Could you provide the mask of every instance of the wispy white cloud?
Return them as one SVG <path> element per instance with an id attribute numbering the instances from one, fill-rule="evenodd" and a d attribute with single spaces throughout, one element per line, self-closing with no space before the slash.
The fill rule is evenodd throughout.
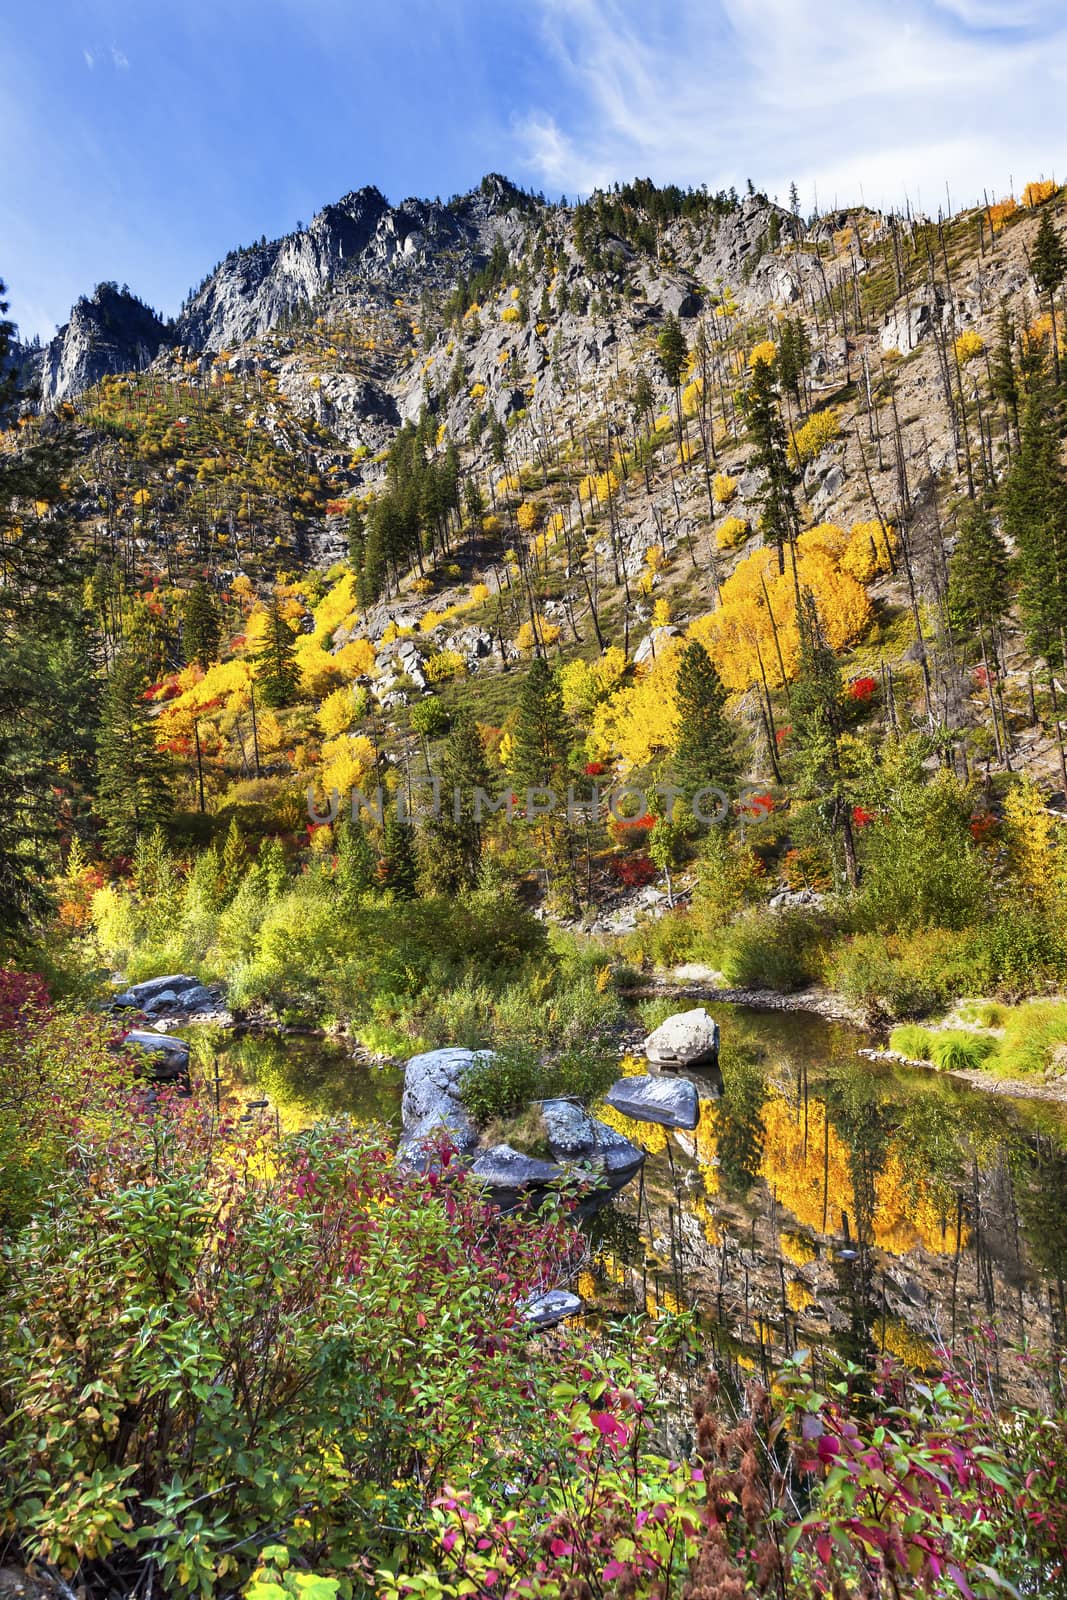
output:
<path id="1" fill-rule="evenodd" d="M 83 58 L 87 67 L 90 71 L 94 70 L 96 57 L 93 51 L 88 48 L 83 48 Z"/>
<path id="2" fill-rule="evenodd" d="M 804 0 L 538 0 L 542 27 L 560 78 L 554 94 L 515 117 L 518 162 L 551 188 L 585 192 L 600 182 L 646 173 L 656 179 L 727 186 L 752 176 L 758 185 L 783 196 L 795 179 L 806 203 L 859 200 L 891 205 L 909 198 L 933 210 L 945 202 L 946 181 L 955 206 L 1066 164 L 1060 144 L 1067 14 L 1058 0 Z"/>
<path id="3" fill-rule="evenodd" d="M 117 71 L 124 71 L 129 69 L 129 62 L 128 58 L 124 52 L 113 45 L 110 52 L 113 65 Z"/>

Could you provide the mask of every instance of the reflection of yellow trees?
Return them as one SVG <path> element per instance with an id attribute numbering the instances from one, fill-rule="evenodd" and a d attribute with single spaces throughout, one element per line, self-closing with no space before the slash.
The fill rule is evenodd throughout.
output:
<path id="1" fill-rule="evenodd" d="M 765 1130 L 761 1174 L 781 1202 L 801 1224 L 821 1232 L 825 1216 L 834 1226 L 843 1212 L 854 1213 L 853 1193 L 848 1150 L 833 1127 L 827 1128 L 825 1107 L 821 1102 L 809 1101 L 806 1126 L 804 1114 L 778 1094 L 767 1100 L 761 1113 Z M 827 1180 L 824 1199 L 824 1161 Z"/>
<path id="2" fill-rule="evenodd" d="M 879 1319 L 873 1331 L 879 1348 L 894 1356 L 907 1368 L 921 1370 L 933 1364 L 933 1349 L 930 1343 L 900 1318 L 890 1318 Z"/>
<path id="3" fill-rule="evenodd" d="M 796 1232 L 784 1232 L 780 1235 L 779 1246 L 781 1254 L 794 1265 L 802 1267 L 816 1260 L 818 1252 L 815 1244 L 804 1235 Z"/>
<path id="4" fill-rule="evenodd" d="M 873 1237 L 875 1245 L 891 1254 L 904 1254 L 919 1246 L 933 1253 L 946 1253 L 955 1247 L 955 1229 L 949 1239 L 942 1206 L 938 1204 L 931 1187 L 925 1182 L 909 1183 L 899 1156 L 892 1151 L 876 1183 L 876 1205 L 873 1223 Z"/>
<path id="5" fill-rule="evenodd" d="M 717 1103 L 708 1099 L 700 1102 L 698 1124 L 694 1136 L 695 1151 L 706 1196 L 714 1196 L 719 1193 L 718 1154 L 719 1116 Z"/>
<path id="6" fill-rule="evenodd" d="M 833 1230 L 844 1212 L 855 1219 L 856 1205 L 849 1160 L 849 1149 L 833 1126 L 827 1127 L 825 1106 L 821 1102 L 809 1101 L 806 1128 L 804 1113 L 779 1095 L 772 1095 L 761 1110 L 765 1129 L 761 1175 L 800 1224 L 822 1232 L 824 1216 Z M 875 1210 L 872 1225 L 872 1242 L 885 1252 L 900 1255 L 920 1246 L 933 1253 L 944 1253 L 955 1247 L 943 1224 L 943 1214 L 931 1185 L 925 1181 L 909 1182 L 899 1155 L 891 1151 L 875 1184 Z M 807 1243 L 795 1234 L 782 1236 L 782 1252 L 799 1264 L 806 1264 L 797 1257 Z"/>
<path id="7" fill-rule="evenodd" d="M 667 1148 L 667 1132 L 663 1127 L 657 1124 L 638 1121 L 625 1115 L 606 1103 L 601 1103 L 595 1114 L 600 1120 L 632 1142 L 640 1145 L 651 1155 L 661 1154 Z"/>
<path id="8" fill-rule="evenodd" d="M 802 1312 L 814 1304 L 815 1296 L 807 1284 L 802 1279 L 798 1278 L 787 1284 L 786 1299 L 789 1306 L 794 1312 Z"/>
<path id="9" fill-rule="evenodd" d="M 672 1291 L 665 1287 L 658 1289 L 650 1285 L 646 1291 L 646 1312 L 648 1316 L 654 1319 L 667 1314 L 679 1314 L 685 1309 L 682 1303 Z"/>
<path id="10" fill-rule="evenodd" d="M 587 1303 L 592 1301 L 596 1298 L 597 1288 L 594 1274 L 587 1269 L 579 1273 L 577 1284 L 577 1294 Z"/>
<path id="11" fill-rule="evenodd" d="M 716 1247 L 722 1243 L 722 1231 L 705 1195 L 698 1195 L 692 1201 L 691 1210 L 700 1222 L 704 1238 L 709 1245 Z M 709 1173 L 705 1170 L 705 1182 Z"/>

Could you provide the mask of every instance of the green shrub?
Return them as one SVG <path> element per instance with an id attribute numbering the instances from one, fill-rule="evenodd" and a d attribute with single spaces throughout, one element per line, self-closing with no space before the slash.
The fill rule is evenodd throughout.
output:
<path id="1" fill-rule="evenodd" d="M 529 1046 L 505 1045 L 496 1052 L 494 1057 L 476 1064 L 464 1077 L 460 1091 L 463 1104 L 474 1120 L 483 1125 L 497 1119 L 508 1117 L 522 1110 L 531 1100 L 538 1098 L 539 1064 L 535 1051 Z"/>
<path id="2" fill-rule="evenodd" d="M 981 1035 L 972 1034 L 959 1030 L 945 1030 L 933 1034 L 930 1049 L 930 1058 L 939 1071 L 961 1071 L 978 1069 L 996 1051 L 995 1042 Z"/>
<path id="3" fill-rule="evenodd" d="M 907 934 L 857 934 L 836 947 L 828 964 L 829 983 L 873 1019 L 919 1017 L 944 1006 L 975 985 L 974 932 L 934 929 Z"/>
<path id="4" fill-rule="evenodd" d="M 909 1024 L 896 1026 L 890 1034 L 889 1043 L 890 1049 L 912 1060 L 929 1061 L 933 1036 L 930 1031 L 916 1024 Z"/>
<path id="5" fill-rule="evenodd" d="M 1003 1038 L 999 1048 L 997 1066 L 1006 1076 L 1023 1077 L 1042 1074 L 1050 1063 L 1054 1050 L 1067 1042 L 1067 1005 L 1053 1002 L 1035 1002 L 1014 1008 L 1007 1016 Z"/>
<path id="6" fill-rule="evenodd" d="M 739 988 L 766 988 L 789 993 L 823 978 L 831 924 L 825 914 L 796 908 L 773 913 L 757 910 L 749 911 L 723 930 L 717 943 L 717 963 L 729 985 Z"/>
<path id="7" fill-rule="evenodd" d="M 1067 978 L 1067 943 L 1053 919 L 1042 912 L 1015 908 L 976 928 L 977 969 L 982 975 L 981 986 L 1009 999 L 1017 999 L 1058 984 Z"/>
<path id="8" fill-rule="evenodd" d="M 961 1019 L 982 1028 L 993 1029 L 1002 1028 L 1009 1014 L 1009 1008 L 997 1002 L 980 1000 L 970 1000 L 962 1003 L 958 1009 Z"/>
<path id="9" fill-rule="evenodd" d="M 478 1064 L 467 1073 L 462 1083 L 461 1098 L 470 1115 L 480 1124 L 515 1116 L 534 1100 L 570 1097 L 589 1103 L 601 1097 L 618 1075 L 617 1059 L 592 1044 L 574 1045 L 543 1061 L 539 1059 L 536 1049 L 529 1044 L 513 1043 L 501 1047 L 492 1059 Z"/>

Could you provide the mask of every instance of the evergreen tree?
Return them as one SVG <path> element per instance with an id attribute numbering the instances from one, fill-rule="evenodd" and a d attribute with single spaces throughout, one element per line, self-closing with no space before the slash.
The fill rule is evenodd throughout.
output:
<path id="1" fill-rule="evenodd" d="M 681 379 L 689 353 L 688 346 L 677 317 L 672 314 L 668 318 L 657 339 L 657 356 L 663 374 L 674 391 L 679 448 L 682 444 L 683 430 L 680 395 Z"/>
<path id="2" fill-rule="evenodd" d="M 704 646 L 695 640 L 685 647 L 681 655 L 676 683 L 677 735 L 674 769 L 679 787 L 688 803 L 703 787 L 716 786 L 730 793 L 739 775 L 735 731 L 725 713 L 727 694 L 716 668 Z"/>
<path id="3" fill-rule="evenodd" d="M 996 627 L 1007 614 L 1010 604 L 1008 553 L 1002 539 L 995 529 L 990 511 L 982 504 L 968 501 L 960 515 L 958 541 L 950 561 L 949 576 L 949 605 L 954 624 L 966 633 Z"/>
<path id="4" fill-rule="evenodd" d="M 202 579 L 197 581 L 184 597 L 182 607 L 183 644 L 186 661 L 190 663 L 196 661 L 205 672 L 217 655 L 221 631 L 220 617 L 212 595 L 206 583 Z"/>
<path id="5" fill-rule="evenodd" d="M 235 816 L 231 821 L 223 846 L 219 870 L 220 886 L 225 904 L 230 902 L 237 893 L 248 867 L 249 861 L 248 847 Z"/>
<path id="6" fill-rule="evenodd" d="M 173 808 L 170 766 L 163 754 L 157 749 L 151 715 L 144 697 L 149 680 L 142 658 L 127 645 L 113 663 L 104 694 L 98 755 L 99 776 L 97 802 L 105 843 L 112 853 L 129 853 L 140 838 L 166 820 Z"/>
<path id="7" fill-rule="evenodd" d="M 797 517 L 793 488 L 796 477 L 789 465 L 786 434 L 774 370 L 770 363 L 757 361 L 742 403 L 749 435 L 754 447 L 753 462 L 764 474 L 760 495 L 762 507 L 761 526 L 765 541 L 776 546 L 779 572 L 784 572 L 785 547 L 795 538 Z"/>
<path id="8" fill-rule="evenodd" d="M 350 915 L 358 906 L 363 896 L 375 887 L 377 860 L 366 833 L 360 823 L 348 817 L 340 819 L 334 830 L 336 847 L 337 863 L 334 881 L 335 892 L 342 911 Z"/>
<path id="9" fill-rule="evenodd" d="M 992 391 L 1005 407 L 1011 428 L 1017 439 L 1019 434 L 1019 385 L 1015 359 L 1015 345 L 1014 326 L 1006 304 L 1002 304 L 998 317 L 996 342 L 992 353 L 990 365 Z"/>
<path id="10" fill-rule="evenodd" d="M 799 617 L 800 655 L 798 674 L 790 696 L 793 731 L 791 741 L 797 790 L 827 823 L 831 838 L 842 845 L 846 879 L 854 885 L 858 878 L 851 813 L 840 756 L 842 682 L 838 663 L 824 633 L 812 593 L 803 590 Z"/>
<path id="11" fill-rule="evenodd" d="M 444 748 L 440 771 L 441 794 L 440 813 L 429 830 L 427 861 L 429 879 L 437 893 L 454 893 L 477 886 L 480 871 L 483 840 L 482 823 L 475 810 L 474 791 L 480 789 L 490 796 L 495 792 L 495 784 L 480 731 L 472 714 L 464 710 L 457 715 Z"/>
<path id="12" fill-rule="evenodd" d="M 812 354 L 811 341 L 802 318 L 787 318 L 780 326 L 777 361 L 782 386 L 792 394 L 798 407 L 803 405 L 803 393 L 805 373 Z"/>
<path id="13" fill-rule="evenodd" d="M 61 421 L 50 421 L 47 440 L 0 451 L 0 849 L 0 932 L 19 933 L 44 902 L 44 880 L 57 859 L 61 813 L 68 826 L 82 821 L 73 808 L 91 782 L 97 699 L 89 621 L 82 602 L 84 572 L 63 509 L 70 450 Z M 0 282 L 0 431 L 11 427 L 21 396 L 11 350 L 14 328 L 2 315 L 7 308 Z"/>
<path id="14" fill-rule="evenodd" d="M 350 567 L 357 578 L 357 589 L 359 576 L 363 572 L 366 548 L 366 529 L 364 519 L 354 500 L 348 510 L 348 555 Z"/>
<path id="15" fill-rule="evenodd" d="M 413 828 L 410 823 L 401 820 L 395 809 L 390 809 L 386 814 L 383 831 L 383 850 L 378 869 L 379 879 L 383 887 L 391 891 L 399 900 L 411 900 L 417 898 L 418 867 Z"/>
<path id="16" fill-rule="evenodd" d="M 573 843 L 569 821 L 560 812 L 566 801 L 571 734 L 564 709 L 562 690 L 544 658 L 536 657 L 529 668 L 520 696 L 509 766 L 522 805 L 526 805 L 528 790 L 549 789 L 555 794 L 557 804 L 552 814 L 537 820 L 543 859 L 552 882 L 575 909 L 579 909 Z"/>
<path id="17" fill-rule="evenodd" d="M 1067 274 L 1067 251 L 1053 223 L 1051 212 L 1046 209 L 1042 215 L 1030 260 L 1031 273 L 1039 290 L 1048 297 L 1052 325 L 1051 339 L 1055 380 L 1058 385 L 1060 377 L 1055 297 Z"/>
<path id="18" fill-rule="evenodd" d="M 1018 451 L 1002 486 L 1001 500 L 1003 528 L 1016 544 L 1020 610 L 1029 648 L 1057 667 L 1064 663 L 1064 644 L 1067 637 L 1067 481 L 1062 464 L 1059 431 L 1055 412 L 1039 389 L 1028 395 Z"/>
<path id="19" fill-rule="evenodd" d="M 299 686 L 299 672 L 296 664 L 293 633 L 282 615 L 277 597 L 272 596 L 267 616 L 266 638 L 262 649 L 256 657 L 258 665 L 257 682 L 263 703 L 274 708 L 289 705 L 295 697 Z"/>

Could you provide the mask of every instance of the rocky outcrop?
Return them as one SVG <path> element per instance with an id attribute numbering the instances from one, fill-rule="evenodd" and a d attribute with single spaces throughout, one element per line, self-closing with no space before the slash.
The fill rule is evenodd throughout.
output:
<path id="1" fill-rule="evenodd" d="M 126 290 L 109 283 L 100 284 L 90 297 L 83 297 L 74 306 L 69 320 L 48 344 L 30 357 L 25 374 L 26 383 L 38 391 L 40 405 L 47 408 L 84 391 L 106 375 L 144 369 L 174 340 L 173 332 L 151 310 Z"/>
<path id="2" fill-rule="evenodd" d="M 644 1047 L 646 1058 L 656 1066 L 683 1067 L 716 1063 L 719 1055 L 719 1027 L 703 1006 L 679 1013 L 668 1018 L 646 1038 Z"/>
<path id="3" fill-rule="evenodd" d="M 112 1005 L 117 1008 L 138 1010 L 151 1017 L 179 1015 L 186 1019 L 209 1017 L 213 1020 L 227 1020 L 229 1015 L 224 1009 L 220 990 L 212 990 L 190 975 L 176 974 L 143 981 L 128 987 L 113 998 Z"/>
<path id="4" fill-rule="evenodd" d="M 572 1100 L 550 1099 L 537 1103 L 541 1127 L 536 1154 L 525 1152 L 504 1141 L 484 1143 L 462 1100 L 462 1082 L 475 1065 L 493 1059 L 493 1052 L 449 1047 L 417 1055 L 407 1062 L 402 1103 L 403 1130 L 399 1148 L 400 1158 L 418 1167 L 425 1164 L 428 1146 L 443 1136 L 467 1159 L 472 1177 L 482 1182 L 499 1205 L 510 1206 L 526 1195 L 546 1190 L 569 1175 L 587 1178 L 603 1199 L 628 1182 L 644 1162 L 644 1151 Z"/>

